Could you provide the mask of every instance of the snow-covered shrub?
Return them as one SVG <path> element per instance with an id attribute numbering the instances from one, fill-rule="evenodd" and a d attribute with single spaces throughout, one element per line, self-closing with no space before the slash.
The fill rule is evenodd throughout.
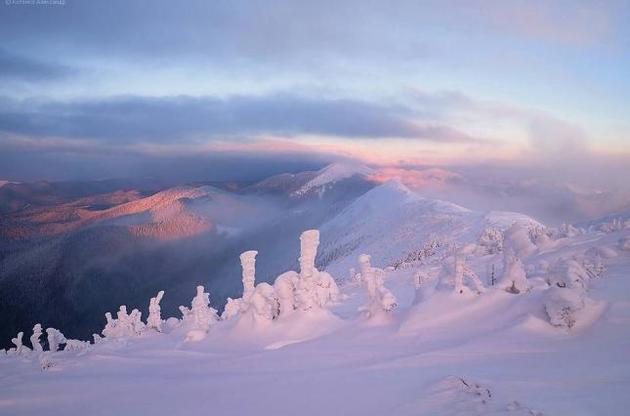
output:
<path id="1" fill-rule="evenodd" d="M 576 324 L 577 320 L 576 313 L 585 308 L 585 293 L 582 289 L 576 288 L 571 288 L 551 287 L 547 293 L 545 301 L 545 310 L 549 318 L 551 324 L 558 327 L 565 327 L 570 329 Z"/>
<path id="2" fill-rule="evenodd" d="M 294 271 L 288 271 L 277 277 L 274 283 L 274 289 L 279 305 L 279 316 L 285 316 L 291 314 L 296 308 L 296 298 L 295 294 L 300 276 Z"/>
<path id="3" fill-rule="evenodd" d="M 451 290 L 457 293 L 461 293 L 468 292 L 470 289 L 465 285 L 464 280 L 466 277 L 471 282 L 476 292 L 481 293 L 485 291 L 485 287 L 475 272 L 466 265 L 465 258 L 463 253 L 456 253 L 444 262 L 439 277 L 437 288 L 443 290 Z"/>
<path id="4" fill-rule="evenodd" d="M 149 315 L 147 319 L 147 327 L 155 330 L 161 333 L 163 321 L 161 317 L 161 311 L 160 302 L 164 295 L 164 291 L 159 291 L 155 298 L 153 296 L 150 300 L 149 309 Z"/>
<path id="5" fill-rule="evenodd" d="M 420 248 L 409 253 L 403 258 L 396 260 L 393 264 L 394 269 L 403 269 L 415 265 L 423 265 L 444 260 L 452 249 L 452 244 L 446 242 L 442 239 L 435 237 L 432 238 Z"/>
<path id="6" fill-rule="evenodd" d="M 33 328 L 33 334 L 30 338 L 31 345 L 33 349 L 33 351 L 38 352 L 44 351 L 43 350 L 43 348 L 40 342 L 40 338 L 43 333 L 41 324 L 37 323 Z"/>
<path id="7" fill-rule="evenodd" d="M 52 353 L 58 351 L 61 344 L 65 344 L 67 341 L 64 335 L 58 330 L 54 328 L 47 328 L 46 330 L 49 349 Z"/>
<path id="8" fill-rule="evenodd" d="M 525 269 L 522 262 L 515 253 L 512 245 L 507 243 L 503 253 L 503 273 L 498 283 L 498 286 L 511 293 L 517 294 L 525 292 L 531 287 L 528 285 Z"/>
<path id="9" fill-rule="evenodd" d="M 563 223 L 556 231 L 555 229 L 554 236 L 557 238 L 570 238 L 578 236 L 584 234 L 583 230 L 575 227 L 571 224 Z"/>
<path id="10" fill-rule="evenodd" d="M 67 340 L 66 341 L 66 347 L 65 345 L 64 351 L 84 351 L 90 348 L 90 342 L 88 341 L 84 341 L 73 339 L 69 339 Z"/>
<path id="11" fill-rule="evenodd" d="M 573 288 L 586 289 L 590 276 L 586 269 L 574 258 L 568 259 L 559 259 L 555 265 L 550 270 L 547 280 L 550 285 L 562 288 Z"/>
<path id="12" fill-rule="evenodd" d="M 57 365 L 54 361 L 53 361 L 48 352 L 46 352 L 42 354 L 39 354 L 38 358 L 40 366 L 41 371 L 45 371 Z"/>
<path id="13" fill-rule="evenodd" d="M 499 229 L 488 227 L 483 230 L 478 239 L 478 245 L 481 250 L 479 254 L 483 255 L 490 254 L 497 254 L 503 250 L 503 233 Z"/>
<path id="14" fill-rule="evenodd" d="M 375 273 L 370 263 L 371 259 L 369 255 L 364 254 L 359 256 L 359 265 L 363 283 L 367 291 L 368 297 L 368 303 L 361 308 L 369 318 L 379 315 L 383 313 L 392 311 L 397 305 L 397 301 L 395 297 L 384 285 L 383 278 Z"/>
<path id="15" fill-rule="evenodd" d="M 28 347 L 24 346 L 23 343 L 23 337 L 24 333 L 23 332 L 19 332 L 16 337 L 11 339 L 11 342 L 16 346 L 10 351 L 15 352 L 15 354 L 21 354 L 25 351 L 29 350 Z"/>
<path id="16" fill-rule="evenodd" d="M 211 325 L 217 322 L 219 320 L 216 309 L 210 307 L 209 293 L 204 292 L 204 286 L 199 285 L 196 289 L 196 295 L 191 302 L 191 308 L 189 309 L 183 306 L 180 306 L 180 311 L 182 311 L 184 324 L 188 326 L 191 329 L 203 331 L 207 332 Z"/>
<path id="17" fill-rule="evenodd" d="M 107 323 L 105 327 L 102 331 L 102 333 L 105 337 L 114 338 L 131 337 L 140 335 L 144 331 L 146 326 L 141 320 L 141 312 L 134 308 L 131 313 L 127 313 L 127 309 L 125 305 L 121 305 L 117 314 L 117 319 L 112 319 L 111 313 L 107 312 L 105 315 Z"/>
<path id="18" fill-rule="evenodd" d="M 612 220 L 612 221 L 600 224 L 598 228 L 598 231 L 609 233 L 623 230 L 624 229 L 630 227 L 630 220 L 623 221 L 623 218 L 616 218 Z"/>

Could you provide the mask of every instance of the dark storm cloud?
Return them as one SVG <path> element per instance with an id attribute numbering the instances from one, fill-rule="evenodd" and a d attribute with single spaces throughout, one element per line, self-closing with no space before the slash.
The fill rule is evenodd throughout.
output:
<path id="1" fill-rule="evenodd" d="M 57 102 L 30 100 L 19 101 L 8 99 L 0 100 L 0 131 L 7 133 L 32 137 L 52 137 L 94 139 L 105 141 L 126 143 L 136 141 L 171 144 L 173 140 L 204 139 L 246 136 L 272 135 L 289 137 L 309 134 L 355 138 L 401 138 L 443 142 L 471 142 L 477 140 L 449 127 L 432 124 L 418 124 L 411 109 L 399 106 L 390 106 L 363 101 L 347 99 L 310 98 L 285 94 L 275 94 L 266 96 L 235 96 L 227 98 L 178 96 L 174 97 L 126 97 L 68 102 Z"/>

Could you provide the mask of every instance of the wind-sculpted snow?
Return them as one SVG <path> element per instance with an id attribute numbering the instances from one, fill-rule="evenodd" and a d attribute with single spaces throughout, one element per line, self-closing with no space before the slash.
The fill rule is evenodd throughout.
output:
<path id="1" fill-rule="evenodd" d="M 14 415 L 37 414 L 79 414 L 88 406 L 91 414 L 206 414 L 209 409 L 218 414 L 323 415 L 506 415 L 623 414 L 629 405 L 630 371 L 626 347 L 630 341 L 629 252 L 618 250 L 614 256 L 608 251 L 630 236 L 627 230 L 556 238 L 545 249 L 519 241 L 515 250 L 512 239 L 531 238 L 531 234 L 509 231 L 503 251 L 491 254 L 478 250 L 475 244 L 451 244 L 452 252 L 440 263 L 415 263 L 395 270 L 366 256 L 354 257 L 360 271 L 339 288 L 315 264 L 319 232 L 310 229 L 301 236 L 300 270 L 280 274 L 272 285 L 256 281 L 256 258 L 266 255 L 252 250 L 241 254 L 243 296 L 233 300 L 239 307 L 220 319 L 209 305 L 209 295 L 201 285 L 182 318 L 162 318 L 159 306 L 163 291 L 152 297 L 146 324 L 138 311 L 121 307 L 115 319 L 108 313 L 103 337 L 95 336 L 94 343 L 66 338 L 59 330 L 35 325 L 28 348 L 23 332 L 14 337 L 14 348 L 0 354 L 0 413 Z M 516 293 L 504 284 L 492 285 L 486 273 L 492 263 L 520 282 L 524 277 L 527 289 Z M 47 334 L 47 345 L 39 344 Z M 372 319 L 376 314 L 387 319 Z"/>

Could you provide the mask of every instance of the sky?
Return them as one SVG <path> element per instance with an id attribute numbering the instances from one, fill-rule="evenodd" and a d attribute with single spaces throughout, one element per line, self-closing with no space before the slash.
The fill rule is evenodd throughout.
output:
<path id="1" fill-rule="evenodd" d="M 320 166 L 330 161 L 350 159 L 385 167 L 454 166 L 468 169 L 501 168 L 506 172 L 517 169 L 590 183 L 597 179 L 600 185 L 627 172 L 630 161 L 630 6 L 628 1 L 342 1 L 116 1 L 55 0 L 42 5 L 30 0 L 8 0 L 0 5 L 0 170 L 0 180 L 68 180 L 150 175 L 174 175 L 189 179 L 248 179 L 270 173 Z"/>

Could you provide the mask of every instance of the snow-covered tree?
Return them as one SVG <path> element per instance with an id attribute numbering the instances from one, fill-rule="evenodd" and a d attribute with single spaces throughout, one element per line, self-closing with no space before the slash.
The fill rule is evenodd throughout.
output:
<path id="1" fill-rule="evenodd" d="M 299 277 L 296 294 L 297 307 L 302 310 L 308 310 L 317 306 L 317 301 L 315 291 L 315 275 L 317 271 L 315 264 L 315 260 L 319 243 L 319 230 L 307 230 L 301 234 L 300 238 L 301 250 L 301 254 L 299 259 L 300 269 Z"/>
<path id="2" fill-rule="evenodd" d="M 556 286 L 562 288 L 571 288 L 586 289 L 590 278 L 588 271 L 574 258 L 560 258 L 550 270 L 547 277 L 547 282 L 552 286 Z"/>
<path id="3" fill-rule="evenodd" d="M 546 295 L 545 304 L 545 310 L 549 318 L 550 323 L 555 326 L 571 329 L 577 323 L 577 313 L 585 308 L 585 304 L 586 296 L 583 290 L 576 288 L 563 288 L 555 286 L 549 289 Z"/>
<path id="4" fill-rule="evenodd" d="M 522 259 L 536 252 L 537 248 L 531 241 L 528 229 L 516 223 L 515 223 L 504 232 L 503 250 L 511 249 L 516 256 Z"/>
<path id="5" fill-rule="evenodd" d="M 274 319 L 279 315 L 279 303 L 275 294 L 274 288 L 266 282 L 263 282 L 256 285 L 255 289 L 249 300 L 250 304 L 249 311 L 256 322 L 266 321 L 269 322 Z"/>
<path id="6" fill-rule="evenodd" d="M 42 327 L 40 323 L 37 323 L 33 328 L 33 334 L 30 338 L 30 342 L 33 349 L 33 351 L 39 352 L 43 351 L 43 348 L 40 342 L 40 338 L 43 332 Z"/>
<path id="7" fill-rule="evenodd" d="M 455 252 L 451 258 L 444 262 L 437 287 L 440 289 L 452 290 L 456 293 L 463 293 L 469 291 L 468 287 L 464 284 L 464 279 L 467 278 L 472 284 L 477 293 L 482 293 L 486 289 L 476 273 L 465 264 L 465 253 L 461 252 Z"/>
<path id="8" fill-rule="evenodd" d="M 367 304 L 360 309 L 370 318 L 379 315 L 383 313 L 392 311 L 397 305 L 397 301 L 394 295 L 384 286 L 384 282 L 382 276 L 375 273 L 371 265 L 371 257 L 366 254 L 361 254 L 358 259 L 362 282 L 367 291 L 368 299 Z"/>
<path id="9" fill-rule="evenodd" d="M 241 253 L 240 259 L 242 270 L 242 274 L 243 294 L 241 298 L 234 299 L 228 298 L 223 314 L 221 316 L 222 319 L 226 320 L 245 312 L 250 308 L 250 302 L 255 290 L 255 261 L 257 253 L 259 252 L 252 250 Z"/>
<path id="10" fill-rule="evenodd" d="M 300 267 L 299 278 L 295 289 L 296 307 L 304 311 L 325 306 L 330 303 L 336 301 L 339 291 L 335 281 L 328 273 L 318 271 L 315 265 L 315 260 L 319 243 L 319 230 L 307 230 L 301 234 L 300 238 L 301 248 L 301 254 L 299 259 Z"/>
<path id="11" fill-rule="evenodd" d="M 199 285 L 196 289 L 196 295 L 192 300 L 190 309 L 180 306 L 180 310 L 182 311 L 184 323 L 188 325 L 193 329 L 204 331 L 207 331 L 218 319 L 217 311 L 209 306 L 210 302 L 208 293 L 204 292 L 204 286 Z"/>
<path id="12" fill-rule="evenodd" d="M 254 250 L 244 252 L 240 254 L 240 260 L 242 269 L 243 297 L 244 302 L 248 302 L 250 298 L 254 293 L 255 289 L 255 263 L 258 252 Z"/>
<path id="13" fill-rule="evenodd" d="M 530 287 L 523 264 L 519 257 L 516 254 L 512 246 L 506 244 L 503 254 L 503 273 L 498 283 L 498 287 L 515 294 L 526 292 Z"/>
<path id="14" fill-rule="evenodd" d="M 47 328 L 46 330 L 49 349 L 51 352 L 55 352 L 59 350 L 59 346 L 66 343 L 66 339 L 64 335 L 58 330 L 54 328 Z"/>
<path id="15" fill-rule="evenodd" d="M 427 281 L 431 280 L 430 279 L 430 277 L 425 271 L 419 270 L 414 274 L 413 282 L 416 289 L 421 287 L 425 285 Z"/>
<path id="16" fill-rule="evenodd" d="M 113 319 L 111 313 L 107 312 L 105 315 L 106 319 L 106 325 L 102 332 L 105 337 L 112 338 L 117 338 L 138 336 L 145 330 L 146 326 L 141 320 L 141 312 L 137 309 L 133 309 L 131 313 L 127 313 L 126 305 L 121 305 L 117 313 L 116 319 Z"/>
<path id="17" fill-rule="evenodd" d="M 558 229 L 555 234 L 559 238 L 570 238 L 578 236 L 583 234 L 584 233 L 582 229 L 577 228 L 570 224 L 564 223 L 558 228 Z"/>
<path id="18" fill-rule="evenodd" d="M 156 297 L 152 297 L 150 300 L 149 309 L 149 315 L 147 319 L 147 327 L 155 330 L 161 333 L 163 321 L 161 317 L 161 311 L 160 302 L 164 295 L 164 291 L 159 291 Z"/>
<path id="19" fill-rule="evenodd" d="M 478 241 L 478 245 L 481 249 L 481 254 L 496 254 L 502 251 L 503 247 L 503 233 L 499 230 L 495 228 L 489 227 L 484 229 L 479 237 Z"/>
<path id="20" fill-rule="evenodd" d="M 294 271 L 288 271 L 277 277 L 274 283 L 274 289 L 279 305 L 279 316 L 285 316 L 291 314 L 296 308 L 296 292 L 299 280 L 299 275 Z"/>
<path id="21" fill-rule="evenodd" d="M 70 339 L 66 340 L 66 345 L 64 349 L 64 351 L 84 351 L 90 348 L 90 344 L 91 345 L 89 341 L 85 341 L 74 339 Z"/>
<path id="22" fill-rule="evenodd" d="M 16 354 L 20 354 L 27 350 L 29 350 L 28 347 L 24 346 L 23 343 L 23 337 L 24 333 L 23 332 L 19 332 L 16 337 L 11 339 L 11 342 L 15 345 L 15 349 L 14 349 Z"/>

